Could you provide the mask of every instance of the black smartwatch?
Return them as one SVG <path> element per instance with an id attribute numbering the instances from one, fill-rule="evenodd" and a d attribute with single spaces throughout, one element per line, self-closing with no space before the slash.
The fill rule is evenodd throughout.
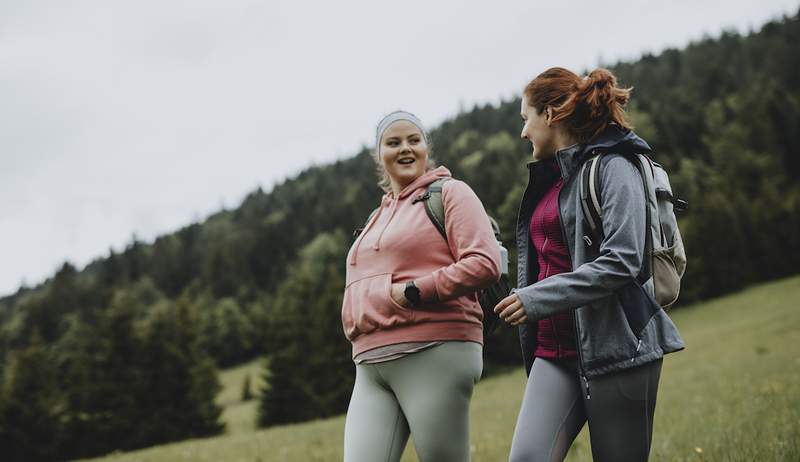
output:
<path id="1" fill-rule="evenodd" d="M 419 288 L 415 285 L 414 281 L 407 282 L 405 287 L 404 294 L 405 298 L 409 301 L 412 306 L 419 306 L 421 303 L 421 294 Z"/>

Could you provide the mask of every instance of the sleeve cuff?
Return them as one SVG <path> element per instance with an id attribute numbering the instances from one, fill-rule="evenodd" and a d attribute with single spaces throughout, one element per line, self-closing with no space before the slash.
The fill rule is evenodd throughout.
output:
<path id="1" fill-rule="evenodd" d="M 423 303 L 428 303 L 435 302 L 439 300 L 435 285 L 434 279 L 432 275 L 430 275 L 425 277 L 414 280 L 415 284 L 420 291 L 420 298 Z"/>
<path id="2" fill-rule="evenodd" d="M 537 308 L 537 305 L 534 301 L 529 292 L 522 289 L 518 289 L 515 293 L 521 302 L 526 313 L 527 317 L 530 322 L 538 321 L 539 319 L 544 317 L 541 313 Z"/>

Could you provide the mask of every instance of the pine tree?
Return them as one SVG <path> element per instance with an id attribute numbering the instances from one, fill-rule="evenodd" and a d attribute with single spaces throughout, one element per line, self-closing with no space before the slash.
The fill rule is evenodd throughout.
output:
<path id="1" fill-rule="evenodd" d="M 340 269 L 345 257 L 345 234 L 338 231 L 331 234 L 322 234 L 304 248 L 295 270 L 279 290 L 275 310 L 279 311 L 272 333 L 280 333 L 269 354 L 269 370 L 265 372 L 265 385 L 259 407 L 259 425 L 266 426 L 338 414 L 346 410 L 354 380 L 354 368 L 350 355 L 350 346 L 341 329 L 340 312 L 344 282 Z"/>
<path id="2" fill-rule="evenodd" d="M 212 359 L 200 347 L 200 334 L 198 318 L 192 303 L 185 296 L 179 298 L 177 302 L 163 305 L 154 315 L 149 324 L 144 341 L 144 370 L 146 374 L 143 399 L 149 414 L 147 421 L 140 422 L 140 428 L 134 445 L 140 446 L 192 437 L 201 437 L 213 435 L 222 431 L 225 425 L 220 422 L 221 409 L 214 400 L 221 387 L 218 380 L 216 368 Z"/>
<path id="3" fill-rule="evenodd" d="M 253 397 L 251 386 L 251 381 L 249 373 L 245 378 L 242 389 L 242 398 L 241 396 L 242 401 L 250 401 Z"/>
<path id="4" fill-rule="evenodd" d="M 0 452 L 5 462 L 32 462 L 54 460 L 59 454 L 62 431 L 61 419 L 64 409 L 63 397 L 60 391 L 54 358 L 49 348 L 44 344 L 38 331 L 34 331 L 30 344 L 27 348 L 15 354 L 6 372 L 6 382 L 0 394 Z"/>

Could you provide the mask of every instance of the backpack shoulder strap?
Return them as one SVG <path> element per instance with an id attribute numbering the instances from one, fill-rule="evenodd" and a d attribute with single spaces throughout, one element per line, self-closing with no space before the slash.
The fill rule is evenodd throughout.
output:
<path id="1" fill-rule="evenodd" d="M 580 194 L 583 211 L 586 218 L 589 223 L 593 237 L 599 242 L 603 235 L 602 224 L 602 208 L 600 204 L 600 196 L 598 182 L 600 159 L 605 152 L 596 152 L 582 164 L 580 176 Z M 643 187 L 647 192 L 653 173 L 652 172 L 653 167 L 648 156 L 636 154 L 622 154 L 627 159 L 633 163 L 641 175 Z M 651 217 L 650 206 L 646 203 L 646 255 L 651 255 L 653 247 L 651 231 Z M 641 284 L 651 277 L 652 263 L 646 257 L 643 267 L 637 278 Z M 646 159 L 642 162 L 642 156 Z"/>
<path id="2" fill-rule="evenodd" d="M 443 200 L 443 184 L 450 178 L 440 178 L 428 185 L 426 193 L 416 200 L 420 200 L 424 201 L 425 208 L 426 212 L 430 219 L 444 239 L 447 241 L 447 236 L 445 226 L 445 214 Z"/>
<path id="3" fill-rule="evenodd" d="M 596 152 L 588 160 L 584 161 L 580 171 L 580 180 L 579 191 L 583 212 L 590 226 L 592 235 L 597 240 L 602 233 L 602 221 L 601 216 L 602 210 L 599 203 L 599 194 L 597 188 L 597 177 L 599 166 L 599 160 L 602 154 Z"/>
<path id="4" fill-rule="evenodd" d="M 602 235 L 602 218 L 603 212 L 600 203 L 600 195 L 598 182 L 600 158 L 606 153 L 603 152 L 597 152 L 584 162 L 581 168 L 580 175 L 581 178 L 579 191 L 583 210 L 590 225 L 592 233 L 596 236 Z M 651 182 L 649 179 L 654 177 L 653 166 L 648 156 L 636 154 L 621 154 L 634 165 L 641 175 L 643 186 L 646 191 Z"/>

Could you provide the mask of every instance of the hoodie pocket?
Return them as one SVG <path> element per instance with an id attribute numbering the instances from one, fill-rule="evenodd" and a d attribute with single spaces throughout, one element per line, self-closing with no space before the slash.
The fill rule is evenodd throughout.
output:
<path id="1" fill-rule="evenodd" d="M 342 316 L 343 328 L 348 339 L 352 340 L 363 334 L 367 334 L 379 329 L 383 329 L 411 323 L 413 322 L 413 311 L 403 307 L 394 301 L 391 296 L 392 273 L 382 273 L 357 280 L 348 285 L 345 289 L 343 300 Z"/>

